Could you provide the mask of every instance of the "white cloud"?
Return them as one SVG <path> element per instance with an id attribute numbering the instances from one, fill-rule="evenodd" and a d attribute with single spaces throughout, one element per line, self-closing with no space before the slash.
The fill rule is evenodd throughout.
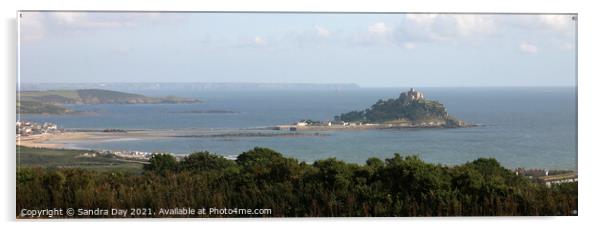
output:
<path id="1" fill-rule="evenodd" d="M 318 36 L 323 37 L 329 37 L 331 34 L 331 32 L 325 28 L 320 26 L 315 26 L 316 31 L 317 29 Z"/>
<path id="2" fill-rule="evenodd" d="M 52 16 L 58 23 L 65 24 L 74 24 L 83 22 L 87 20 L 86 17 L 85 13 L 77 12 L 54 12 L 50 14 L 52 15 Z"/>
<path id="3" fill-rule="evenodd" d="M 556 31 L 567 33 L 571 32 L 572 25 L 574 22 L 572 19 L 573 15 L 539 15 L 538 19 L 542 24 L 548 28 L 549 28 Z"/>
<path id="4" fill-rule="evenodd" d="M 267 44 L 266 40 L 263 38 L 259 36 L 255 36 L 253 40 L 254 44 L 256 45 L 263 46 Z"/>
<path id="5" fill-rule="evenodd" d="M 409 49 L 414 49 L 416 47 L 415 43 L 410 42 L 406 42 L 403 44 L 404 48 Z"/>
<path id="6" fill-rule="evenodd" d="M 519 44 L 519 47 L 522 52 L 530 54 L 535 54 L 539 51 L 537 46 L 536 45 L 525 42 L 523 42 Z"/>
<path id="7" fill-rule="evenodd" d="M 472 39 L 480 36 L 487 35 L 494 33 L 496 28 L 496 24 L 494 18 L 489 15 L 431 14 L 407 14 L 404 18 L 404 23 L 399 28 L 401 38 L 405 40 L 418 41 L 446 41 L 462 39 Z"/>
<path id="8" fill-rule="evenodd" d="M 368 27 L 368 31 L 371 33 L 378 34 L 382 34 L 390 32 L 392 30 L 383 22 L 378 22 Z"/>
<path id="9" fill-rule="evenodd" d="M 405 19 L 413 23 L 425 26 L 431 26 L 438 16 L 437 14 L 406 14 L 405 17 Z"/>
<path id="10" fill-rule="evenodd" d="M 367 27 L 367 31 L 360 31 L 352 35 L 351 40 L 352 38 L 352 44 L 357 45 L 364 46 L 369 45 L 367 46 L 374 45 L 394 45 L 395 41 L 393 32 L 392 28 L 383 22 L 377 22 Z"/>
<path id="11" fill-rule="evenodd" d="M 22 12 L 19 21 L 20 25 L 20 37 L 22 41 L 34 41 L 42 39 L 45 36 L 46 32 L 43 22 L 44 19 L 42 14 L 35 12 Z"/>
<path id="12" fill-rule="evenodd" d="M 120 14 L 116 15 L 104 14 L 89 13 L 75 12 L 51 12 L 51 17 L 59 24 L 71 27 L 86 29 L 93 28 L 110 28 L 131 27 L 141 22 L 140 19 L 147 19 L 155 17 L 153 14 L 138 13 Z"/>
<path id="13" fill-rule="evenodd" d="M 181 21 L 182 17 L 174 14 L 148 13 L 112 13 L 90 12 L 23 12 L 20 21 L 21 37 L 23 41 L 33 41 L 42 39 L 47 36 L 59 34 L 57 31 L 61 34 L 77 32 L 82 30 L 99 29 L 130 28 L 138 25 L 163 23 L 165 22 L 170 23 Z"/>
<path id="14" fill-rule="evenodd" d="M 489 34 L 493 32 L 495 28 L 495 24 L 493 18 L 487 15 L 452 15 L 452 18 L 454 18 L 456 26 L 456 29 L 459 34 L 464 36 L 468 36 L 476 34 Z"/>

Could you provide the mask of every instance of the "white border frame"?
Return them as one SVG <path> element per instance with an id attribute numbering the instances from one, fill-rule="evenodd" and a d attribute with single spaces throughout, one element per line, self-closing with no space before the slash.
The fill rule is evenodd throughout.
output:
<path id="1" fill-rule="evenodd" d="M 243 0 L 201 1 L 190 1 L 178 0 L 170 1 L 148 0 L 144 1 L 128 0 L 99 0 L 81 1 L 71 0 L 49 1 L 22 0 L 22 1 L 3 2 L 2 15 L 4 54 L 1 58 L 0 64 L 5 72 L 4 82 L 1 84 L 5 105 L 1 124 L 3 149 L 4 165 L 2 172 L 5 178 L 1 191 L 4 207 L 0 211 L 2 217 L 12 229 L 27 227 L 42 229 L 53 223 L 63 225 L 50 227 L 96 228 L 101 229 L 114 227 L 157 228 L 214 228 L 231 227 L 240 229 L 250 227 L 273 228 L 293 227 L 302 228 L 384 228 L 389 227 L 446 228 L 450 227 L 461 228 L 521 229 L 530 228 L 570 229 L 578 227 L 594 226 L 599 211 L 600 199 L 598 194 L 600 189 L 597 165 L 601 161 L 598 130 L 601 130 L 600 111 L 598 98 L 602 98 L 598 91 L 600 71 L 600 43 L 602 39 L 596 23 L 600 21 L 600 9 L 586 3 L 577 3 L 573 1 L 543 1 L 539 0 L 514 2 L 501 0 L 489 1 L 464 0 L 448 1 L 438 1 L 430 0 L 407 2 L 389 2 L 382 0 L 365 1 L 339 0 L 332 1 L 306 0 L 279 1 L 273 0 L 247 1 Z M 122 221 L 104 220 L 14 221 L 15 197 L 15 151 L 13 127 L 16 116 L 14 110 L 17 67 L 16 60 L 16 10 L 115 10 L 138 11 L 265 11 L 372 12 L 463 12 L 503 13 L 579 13 L 579 28 L 578 47 L 585 47 L 578 51 L 578 101 L 578 137 L 578 153 L 580 181 L 579 188 L 579 217 L 535 217 L 417 218 L 321 218 L 248 220 L 250 219 L 191 219 L 181 220 L 163 219 L 125 220 L 127 227 Z M 101 225 L 91 225 L 85 222 L 101 222 Z"/>

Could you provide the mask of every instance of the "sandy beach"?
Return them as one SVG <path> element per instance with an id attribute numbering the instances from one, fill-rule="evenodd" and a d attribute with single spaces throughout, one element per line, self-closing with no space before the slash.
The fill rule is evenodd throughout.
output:
<path id="1" fill-rule="evenodd" d="M 16 137 L 16 144 L 22 146 L 40 148 L 63 148 L 64 144 L 59 142 L 63 141 L 76 140 L 80 140 L 87 139 L 88 137 L 87 133 L 77 132 L 65 132 L 61 133 L 51 133 L 41 134 L 26 136 Z"/>
<path id="2" fill-rule="evenodd" d="M 100 141 L 123 140 L 137 140 L 171 138 L 211 138 L 244 137 L 288 137 L 311 136 L 321 136 L 329 134 L 313 132 L 308 133 L 304 132 L 275 132 L 272 130 L 208 130 L 182 129 L 180 130 L 141 130 L 122 132 L 85 131 L 68 131 L 57 133 L 49 133 L 26 136 L 17 137 L 16 144 L 21 146 L 41 148 L 64 148 L 68 145 L 81 141 Z"/>
<path id="3" fill-rule="evenodd" d="M 41 148 L 65 148 L 65 145 L 71 143 L 79 141 L 99 140 L 100 141 L 105 140 L 129 138 L 158 138 L 166 136 L 152 135 L 146 131 L 121 133 L 103 132 L 77 132 L 67 131 L 69 132 L 39 134 L 27 136 L 17 137 L 16 144 L 21 146 Z"/>
<path id="4" fill-rule="evenodd" d="M 107 132 L 99 130 L 88 130 L 84 131 L 80 130 L 59 132 L 60 133 L 48 133 L 17 137 L 16 144 L 21 146 L 41 148 L 65 148 L 67 145 L 82 141 L 101 141 L 143 139 L 182 138 L 214 138 L 237 137 L 289 137 L 312 136 L 324 136 L 333 131 L 345 131 L 379 129 L 414 128 L 446 128 L 441 126 L 413 126 L 394 124 L 373 124 L 369 125 L 353 125 L 345 126 L 341 125 L 325 126 L 306 126 L 282 125 L 265 129 L 241 130 L 234 129 L 230 130 L 185 129 L 145 130 L 130 130 L 123 132 Z M 472 127 L 472 125 L 466 125 L 463 127 Z"/>

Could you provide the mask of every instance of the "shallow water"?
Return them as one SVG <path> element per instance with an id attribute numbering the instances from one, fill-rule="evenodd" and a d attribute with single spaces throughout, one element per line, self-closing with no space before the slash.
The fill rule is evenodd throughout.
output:
<path id="1" fill-rule="evenodd" d="M 73 146 L 85 148 L 138 150 L 145 151 L 165 151 L 184 154 L 196 151 L 206 150 L 224 155 L 235 155 L 257 146 L 272 148 L 286 155 L 309 161 L 331 157 L 360 163 L 371 157 L 388 158 L 395 153 L 416 154 L 428 162 L 447 164 L 457 164 L 483 157 L 494 157 L 506 167 L 519 167 L 561 169 L 576 169 L 577 154 L 576 145 L 576 96 L 574 87 L 552 88 L 421 88 L 427 99 L 438 100 L 444 104 L 450 114 L 468 122 L 482 125 L 474 128 L 448 129 L 366 130 L 329 132 L 327 136 L 269 137 L 201 137 L 197 138 L 139 139 L 96 142 L 73 142 Z M 137 93 L 154 96 L 172 95 L 198 98 L 206 101 L 200 104 L 150 105 L 70 105 L 71 109 L 92 112 L 75 115 L 21 115 L 24 120 L 57 122 L 61 128 L 94 129 L 114 128 L 123 129 L 212 129 L 225 130 L 253 128 L 292 123 L 301 119 L 327 120 L 340 113 L 367 108 L 379 99 L 394 98 L 407 89 L 381 88 L 363 88 L 358 90 L 252 91 L 142 91 Z M 193 113 L 200 110 L 205 111 L 216 110 L 231 111 L 236 113 Z"/>

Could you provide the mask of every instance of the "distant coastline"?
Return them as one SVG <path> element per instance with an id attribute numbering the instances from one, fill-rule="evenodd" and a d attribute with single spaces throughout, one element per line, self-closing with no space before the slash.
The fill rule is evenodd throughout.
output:
<path id="1" fill-rule="evenodd" d="M 91 88 L 98 89 L 124 91 L 138 91 L 159 90 L 163 91 L 182 90 L 341 90 L 360 89 L 359 85 L 352 83 L 272 83 L 250 82 L 187 82 L 183 83 L 169 82 L 148 82 L 130 83 L 108 82 L 100 82 L 96 83 L 21 83 L 20 90 L 65 90 L 86 89 Z"/>
<path id="2" fill-rule="evenodd" d="M 184 104 L 201 103 L 202 101 L 198 99 L 185 98 L 172 96 L 160 97 L 150 97 L 138 94 L 126 93 L 117 91 L 98 89 L 78 89 L 76 90 L 57 90 L 35 91 L 19 91 L 18 95 L 16 108 L 18 113 L 27 114 L 72 114 L 80 112 L 71 110 L 64 107 L 65 104 Z"/>

